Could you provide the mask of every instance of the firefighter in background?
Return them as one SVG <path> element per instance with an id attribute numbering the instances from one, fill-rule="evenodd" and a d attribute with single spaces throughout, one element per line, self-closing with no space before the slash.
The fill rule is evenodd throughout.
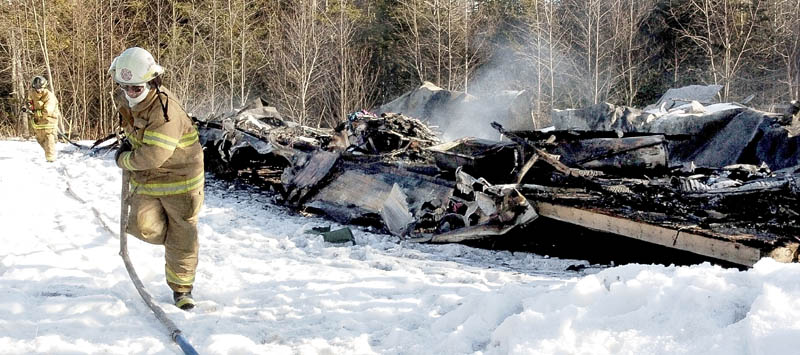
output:
<path id="1" fill-rule="evenodd" d="M 56 135 L 58 122 L 61 117 L 60 111 L 58 107 L 58 101 L 53 93 L 46 88 L 47 83 L 47 79 L 41 76 L 35 76 L 32 81 L 32 89 L 29 93 L 27 98 L 28 106 L 26 109 L 31 116 L 29 124 L 33 130 L 37 141 L 44 150 L 47 162 L 51 162 L 55 161 L 57 156 L 56 143 Z"/>
<path id="2" fill-rule="evenodd" d="M 186 310 L 194 307 L 192 292 L 198 260 L 199 248 L 197 226 L 198 216 L 204 197 L 204 176 L 203 153 L 196 128 L 176 97 L 161 85 L 161 76 L 165 71 L 144 48 L 133 47 L 125 50 L 112 62 L 109 73 L 119 86 L 115 95 L 126 141 L 121 145 L 115 156 L 115 162 L 120 168 L 130 171 L 130 183 L 131 189 L 128 233 L 143 241 L 165 247 L 165 270 L 166 282 L 173 292 L 173 299 L 177 307 Z"/>

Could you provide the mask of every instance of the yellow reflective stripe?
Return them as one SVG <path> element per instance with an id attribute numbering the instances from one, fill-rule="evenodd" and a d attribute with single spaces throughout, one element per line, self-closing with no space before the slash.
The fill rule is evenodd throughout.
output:
<path id="1" fill-rule="evenodd" d="M 57 124 L 53 123 L 43 124 L 41 125 L 37 124 L 33 121 L 31 121 L 32 128 L 37 129 L 46 129 L 55 128 Z"/>
<path id="2" fill-rule="evenodd" d="M 142 146 L 143 144 L 138 139 L 138 138 L 132 135 L 131 135 L 127 137 L 131 143 L 134 148 L 138 148 Z"/>
<path id="3" fill-rule="evenodd" d="M 175 306 L 179 308 L 183 308 L 185 305 L 190 304 L 194 305 L 195 304 L 194 300 L 191 297 L 185 296 L 183 298 L 179 299 Z"/>
<path id="4" fill-rule="evenodd" d="M 189 133 L 181 137 L 181 138 L 178 144 L 178 147 L 183 148 L 187 147 L 199 141 L 198 134 L 198 132 L 194 129 L 191 130 L 193 131 Z"/>
<path id="5" fill-rule="evenodd" d="M 145 131 L 143 136 L 142 143 L 147 144 L 155 145 L 168 150 L 173 150 L 178 145 L 179 141 L 171 137 L 157 132 L 149 131 Z"/>
<path id="6" fill-rule="evenodd" d="M 185 193 L 198 188 L 202 187 L 204 180 L 204 173 L 202 172 L 197 176 L 188 180 L 166 183 L 147 183 L 145 184 L 136 182 L 135 180 L 131 179 L 131 184 L 135 189 L 136 193 L 145 195 L 156 196 L 164 196 Z"/>
<path id="7" fill-rule="evenodd" d="M 196 276 L 192 275 L 185 277 L 181 277 L 179 276 L 167 266 L 165 264 L 165 272 L 167 281 L 178 285 L 185 286 L 192 286 L 193 283 Z"/>
<path id="8" fill-rule="evenodd" d="M 130 151 L 126 151 L 121 154 L 121 163 L 123 167 L 127 170 L 135 170 L 131 164 L 130 159 L 130 157 L 132 152 Z"/>

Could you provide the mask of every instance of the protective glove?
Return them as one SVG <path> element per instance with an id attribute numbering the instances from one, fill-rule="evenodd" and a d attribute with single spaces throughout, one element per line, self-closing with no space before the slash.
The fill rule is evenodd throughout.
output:
<path id="1" fill-rule="evenodd" d="M 130 142 L 127 138 L 122 138 L 120 141 L 119 146 L 116 152 L 114 158 L 115 162 L 119 167 L 119 165 L 118 161 L 121 154 L 127 151 L 131 151 L 132 150 L 132 146 Z"/>

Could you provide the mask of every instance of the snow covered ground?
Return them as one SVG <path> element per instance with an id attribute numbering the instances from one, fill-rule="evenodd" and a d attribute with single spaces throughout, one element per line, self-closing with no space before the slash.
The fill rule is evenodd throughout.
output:
<path id="1" fill-rule="evenodd" d="M 423 245 L 401 242 L 393 237 L 354 229 L 356 244 L 327 244 L 320 236 L 304 233 L 313 227 L 332 225 L 330 221 L 299 216 L 269 203 L 268 197 L 229 188 L 226 183 L 209 179 L 204 210 L 200 217 L 201 254 L 194 296 L 200 301 L 197 309 L 187 313 L 171 306 L 171 294 L 164 281 L 163 249 L 128 237 L 132 261 L 145 286 L 200 354 L 795 354 L 800 353 L 800 264 L 780 264 L 766 258 L 746 272 L 704 264 L 686 267 L 651 265 L 626 265 L 603 269 L 589 267 L 581 272 L 565 271 L 568 265 L 585 263 L 522 253 L 495 252 L 456 245 Z M 119 238 L 102 225 L 118 230 L 120 174 L 109 156 L 91 156 L 71 146 L 59 144 L 60 156 L 56 163 L 46 163 L 39 145 L 31 141 L 0 141 L 0 354 L 171 354 L 182 353 L 137 294 L 118 254 Z"/>

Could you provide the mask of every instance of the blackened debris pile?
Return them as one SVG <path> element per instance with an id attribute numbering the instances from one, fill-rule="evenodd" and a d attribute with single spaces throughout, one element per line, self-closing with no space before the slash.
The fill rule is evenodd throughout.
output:
<path id="1" fill-rule="evenodd" d="M 453 242 L 498 236 L 528 224 L 535 230 L 537 218 L 546 218 L 654 243 L 748 266 L 766 255 L 782 261 L 797 261 L 800 207 L 800 140 L 790 132 L 797 119 L 781 114 L 763 112 L 733 103 L 708 103 L 686 98 L 690 89 L 644 110 L 601 104 L 577 110 L 555 110 L 550 120 L 554 126 L 544 130 L 522 129 L 508 131 L 499 122 L 486 122 L 487 136 L 504 137 L 500 140 L 466 137 L 445 141 L 422 120 L 390 112 L 377 115 L 367 111 L 354 112 L 333 129 L 310 128 L 284 121 L 276 110 L 257 101 L 240 110 L 198 123 L 209 170 L 223 176 L 233 176 L 277 191 L 280 201 L 304 211 L 317 212 L 344 223 L 373 225 L 395 235 L 418 241 Z M 406 112 L 427 112 L 425 99 L 443 101 L 440 91 L 435 95 L 409 94 L 391 104 L 414 104 Z M 692 89 L 709 97 L 709 90 Z M 523 115 L 516 114 L 515 128 Z M 460 101 L 447 100 L 450 106 Z"/>

